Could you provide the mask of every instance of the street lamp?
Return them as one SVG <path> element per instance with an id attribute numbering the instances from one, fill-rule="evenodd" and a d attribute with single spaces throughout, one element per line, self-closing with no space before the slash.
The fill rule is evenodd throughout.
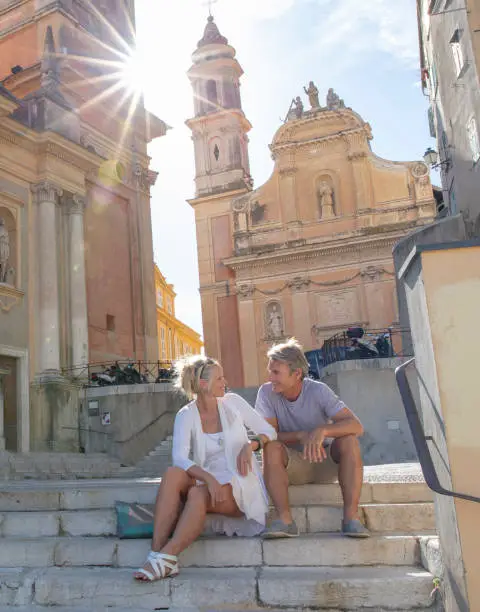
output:
<path id="1" fill-rule="evenodd" d="M 423 158 L 428 167 L 435 169 L 443 167 L 447 170 L 450 164 L 450 159 L 446 158 L 446 159 L 439 162 L 438 160 L 439 156 L 437 151 L 436 151 L 430 147 L 425 151 Z"/>

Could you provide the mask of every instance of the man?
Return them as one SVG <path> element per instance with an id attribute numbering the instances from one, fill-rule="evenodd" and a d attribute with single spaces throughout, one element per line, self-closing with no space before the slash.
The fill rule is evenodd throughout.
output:
<path id="1" fill-rule="evenodd" d="M 327 385 L 307 378 L 309 367 L 301 346 L 294 338 L 284 343 L 272 347 L 268 353 L 269 382 L 260 387 L 255 408 L 278 431 L 278 439 L 266 445 L 264 451 L 264 477 L 267 488 L 278 513 L 278 520 L 274 521 L 265 534 L 266 538 L 293 537 L 298 536 L 298 529 L 292 517 L 288 495 L 288 485 L 333 482 L 338 478 L 344 501 L 342 532 L 349 537 L 369 537 L 369 532 L 359 520 L 358 510 L 363 478 L 363 466 L 358 438 L 363 434 L 363 426 L 359 420 L 334 393 Z"/>

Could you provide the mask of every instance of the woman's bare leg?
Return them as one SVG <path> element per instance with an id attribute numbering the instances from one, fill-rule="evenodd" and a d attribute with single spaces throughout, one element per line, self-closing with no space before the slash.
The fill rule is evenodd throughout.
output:
<path id="1" fill-rule="evenodd" d="M 197 486 L 193 487 L 189 490 L 185 507 L 182 513 L 172 538 L 163 548 L 160 552 L 177 556 L 191 544 L 196 540 L 203 530 L 207 513 L 213 513 L 238 517 L 242 516 L 233 496 L 232 487 L 229 485 L 225 485 L 227 493 L 227 499 L 213 508 L 207 486 Z"/>
<path id="2" fill-rule="evenodd" d="M 152 551 L 159 552 L 167 542 L 178 520 L 182 506 L 183 501 L 189 490 L 195 483 L 194 479 L 185 471 L 180 468 L 170 466 L 167 470 L 163 478 L 157 495 L 154 513 L 154 533 L 152 543 Z"/>
<path id="3" fill-rule="evenodd" d="M 170 467 L 166 472 L 163 478 L 157 495 L 154 513 L 154 533 L 151 547 L 152 551 L 159 552 L 168 541 L 169 537 L 179 518 L 184 498 L 186 497 L 190 488 L 194 487 L 195 480 L 188 475 L 182 468 Z M 139 580 L 147 580 L 143 574 L 137 572 L 133 576 Z M 144 569 L 152 574 L 152 568 L 149 563 L 145 563 Z"/>

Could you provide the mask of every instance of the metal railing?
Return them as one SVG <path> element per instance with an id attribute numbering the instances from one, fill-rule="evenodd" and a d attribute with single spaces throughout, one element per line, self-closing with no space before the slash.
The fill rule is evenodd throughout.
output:
<path id="1" fill-rule="evenodd" d="M 441 484 L 428 445 L 428 441 L 433 441 L 432 436 L 426 436 L 421 422 L 419 414 L 406 374 L 406 369 L 415 362 L 414 357 L 397 368 L 395 372 L 397 383 L 404 406 L 407 418 L 426 483 L 435 493 L 446 496 L 453 497 L 477 503 L 480 503 L 480 498 L 468 494 L 460 493 L 446 489 Z"/>
<path id="2" fill-rule="evenodd" d="M 411 335 L 410 330 L 397 328 L 373 329 L 352 328 L 335 335 L 325 341 L 322 347 L 323 365 L 325 366 L 335 362 L 350 360 L 399 357 L 411 356 Z M 355 334 L 354 330 L 358 329 L 359 333 Z"/>
<path id="3" fill-rule="evenodd" d="M 155 362 L 126 360 L 118 360 L 114 361 L 92 362 L 86 365 L 67 368 L 62 369 L 63 375 L 73 381 L 77 381 L 85 386 L 100 386 L 150 383 L 171 382 L 174 374 L 173 369 L 173 362 L 164 360 Z"/>

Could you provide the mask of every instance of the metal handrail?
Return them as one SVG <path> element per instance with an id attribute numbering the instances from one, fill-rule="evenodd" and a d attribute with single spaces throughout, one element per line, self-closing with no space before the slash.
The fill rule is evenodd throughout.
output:
<path id="1" fill-rule="evenodd" d="M 460 493 L 446 489 L 441 484 L 427 442 L 433 440 L 432 436 L 426 436 L 419 415 L 418 411 L 406 374 L 406 368 L 416 361 L 414 357 L 395 369 L 395 374 L 397 383 L 404 406 L 407 418 L 424 477 L 428 487 L 436 493 L 442 495 L 462 499 L 473 502 L 480 503 L 480 498 L 471 495 Z"/>

